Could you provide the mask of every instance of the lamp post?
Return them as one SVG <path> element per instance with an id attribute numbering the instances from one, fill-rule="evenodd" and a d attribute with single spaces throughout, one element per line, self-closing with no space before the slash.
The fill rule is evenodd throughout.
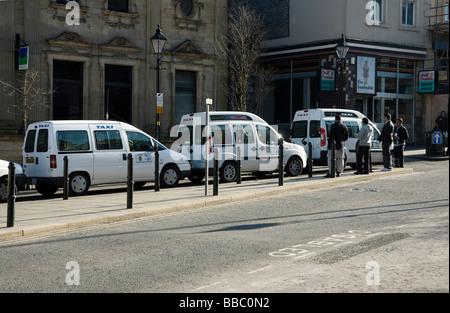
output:
<path id="1" fill-rule="evenodd" d="M 163 56 L 162 54 L 165 44 L 167 40 L 162 34 L 161 30 L 160 25 L 158 25 L 155 33 L 150 39 L 152 44 L 154 55 L 157 60 L 157 67 L 155 68 L 157 71 L 157 99 L 160 92 L 160 79 L 161 61 Z M 156 123 L 155 134 L 156 140 L 160 141 L 160 114 L 163 113 L 163 107 L 158 105 L 157 102 L 156 109 Z"/>
<path id="2" fill-rule="evenodd" d="M 345 59 L 350 47 L 349 47 L 343 34 L 342 34 L 340 39 L 338 43 L 335 47 L 337 56 L 341 64 L 341 83 L 339 95 L 339 108 L 342 108 L 342 90 L 344 86 L 344 65 Z"/>

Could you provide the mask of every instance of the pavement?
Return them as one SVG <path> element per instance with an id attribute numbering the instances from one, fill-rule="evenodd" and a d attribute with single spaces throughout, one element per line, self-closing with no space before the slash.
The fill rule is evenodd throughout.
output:
<path id="1" fill-rule="evenodd" d="M 413 173 L 412 165 L 407 162 L 409 158 L 423 159 L 427 160 L 424 147 L 406 148 L 405 155 L 405 168 L 395 168 L 389 172 L 381 172 L 382 165 L 373 165 L 373 172 L 368 175 L 354 175 L 354 170 L 347 168 L 340 177 L 332 178 L 324 178 L 326 167 L 314 168 L 313 177 L 303 174 L 298 177 L 285 177 L 283 186 L 279 186 L 278 175 L 258 180 L 244 177 L 241 184 L 231 183 L 219 185 L 218 195 L 213 195 L 212 179 L 208 189 L 208 195 L 205 195 L 205 184 L 199 185 L 193 185 L 184 180 L 178 188 L 162 189 L 156 193 L 153 187 L 153 183 L 149 183 L 141 190 L 136 190 L 133 194 L 133 208 L 127 208 L 127 197 L 126 184 L 92 187 L 87 196 L 74 197 L 64 200 L 61 190 L 53 198 L 46 198 L 39 195 L 33 190 L 21 192 L 17 196 L 14 207 L 14 227 L 7 227 L 7 203 L 0 203 L 0 241 L 30 235 L 93 225 L 109 223 L 178 211 L 200 208 L 220 204 L 229 204 L 235 201 L 253 199 L 310 189 L 315 189 L 362 181 L 385 178 Z"/>

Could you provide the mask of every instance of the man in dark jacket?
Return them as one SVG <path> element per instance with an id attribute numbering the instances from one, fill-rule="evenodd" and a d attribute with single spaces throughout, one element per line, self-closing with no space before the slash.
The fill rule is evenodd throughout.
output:
<path id="1" fill-rule="evenodd" d="M 332 142 L 335 141 L 335 148 L 336 168 L 336 172 L 337 172 L 336 176 L 339 177 L 341 172 L 343 171 L 345 154 L 344 151 L 345 142 L 348 138 L 348 130 L 346 126 L 342 122 L 341 116 L 336 114 L 335 119 L 335 123 L 331 126 L 328 141 L 328 174 L 324 177 L 332 177 L 331 170 L 331 156 Z"/>
<path id="2" fill-rule="evenodd" d="M 391 158 L 390 147 L 393 141 L 394 126 L 391 120 L 391 116 L 390 113 L 384 113 L 383 118 L 385 123 L 383 127 L 380 135 L 378 139 L 382 144 L 383 163 L 384 167 L 381 171 L 390 171 L 392 170 L 391 163 L 392 162 Z"/>
<path id="3" fill-rule="evenodd" d="M 403 119 L 399 117 L 396 121 L 396 125 L 394 135 L 394 149 L 395 167 L 405 167 L 403 166 L 404 160 L 404 153 L 405 141 L 409 138 L 409 134 L 407 130 L 403 124 Z"/>

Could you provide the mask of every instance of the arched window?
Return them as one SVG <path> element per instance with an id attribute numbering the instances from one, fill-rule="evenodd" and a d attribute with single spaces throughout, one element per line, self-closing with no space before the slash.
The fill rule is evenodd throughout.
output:
<path id="1" fill-rule="evenodd" d="M 193 3 L 192 0 L 180 0 L 180 6 L 181 10 L 184 15 L 189 16 L 192 14 L 193 7 Z"/>

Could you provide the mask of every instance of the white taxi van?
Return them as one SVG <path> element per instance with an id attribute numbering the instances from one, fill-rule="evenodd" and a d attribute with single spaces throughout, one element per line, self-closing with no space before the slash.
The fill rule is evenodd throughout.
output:
<path id="1" fill-rule="evenodd" d="M 268 123 L 255 114 L 244 112 L 222 111 L 222 112 L 209 112 L 209 120 L 210 134 L 206 135 L 206 112 L 193 113 L 182 116 L 180 123 L 176 128 L 172 130 L 171 135 L 179 138 L 172 144 L 172 149 L 177 150 L 191 161 L 191 171 L 190 180 L 197 183 L 201 182 L 205 176 L 206 159 L 213 161 L 213 152 L 217 149 L 220 177 L 223 182 L 231 182 L 237 180 L 237 169 L 238 151 L 240 151 L 241 172 L 250 172 L 259 177 L 278 170 L 279 164 L 279 141 L 282 137 Z M 307 162 L 305 150 L 301 146 L 284 142 L 283 150 L 284 154 L 283 165 L 288 176 L 299 176 Z M 207 137 L 210 150 L 206 156 Z M 214 162 L 209 162 L 208 168 L 212 168 Z"/>
<path id="2" fill-rule="evenodd" d="M 28 127 L 22 151 L 24 172 L 29 183 L 36 186 L 37 191 L 44 195 L 52 195 L 63 185 L 64 167 L 64 157 L 68 156 L 69 191 L 71 195 L 85 195 L 91 185 L 126 182 L 128 165 L 127 157 L 130 152 L 133 156 L 133 171 L 134 181 L 137 188 L 141 187 L 147 182 L 155 180 L 155 144 L 158 148 L 159 156 L 160 182 L 162 187 L 173 187 L 190 174 L 190 166 L 187 158 L 176 152 L 169 149 L 144 132 L 126 123 L 113 121 L 69 120 L 65 121 L 45 121 L 33 123 Z"/>
<path id="3" fill-rule="evenodd" d="M 362 126 L 362 119 L 366 116 L 359 112 L 354 110 L 329 108 L 311 109 L 297 111 L 291 124 L 291 134 L 290 138 L 291 142 L 304 146 L 305 150 L 309 151 L 309 142 L 312 146 L 312 157 L 315 164 L 327 164 L 327 152 L 329 132 L 332 124 L 334 124 L 336 114 L 341 115 L 343 124 L 346 125 L 349 132 L 349 138 L 345 143 L 345 159 L 346 164 L 354 168 L 356 167 L 356 147 L 357 141 L 356 136 Z M 373 128 L 373 136 L 371 148 L 371 156 L 373 164 L 381 164 L 383 160 L 382 157 L 382 149 L 378 139 L 380 132 L 374 124 L 369 119 L 369 123 Z"/>

